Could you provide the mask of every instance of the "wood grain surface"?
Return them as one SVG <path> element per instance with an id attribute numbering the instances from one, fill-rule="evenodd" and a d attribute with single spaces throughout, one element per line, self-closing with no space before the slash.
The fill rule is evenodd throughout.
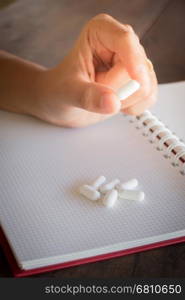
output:
<path id="1" fill-rule="evenodd" d="M 113 0 L 17 0 L 8 6 L 4 6 L 0 13 L 0 49 L 3 49 L 27 59 L 37 62 L 49 67 L 59 63 L 72 46 L 82 27 L 91 17 L 99 13 L 108 13 L 124 23 L 131 24 L 139 36 L 144 46 L 149 57 L 154 64 L 159 82 L 167 82 L 185 80 L 185 0 Z M 53 271 L 48 273 L 36 275 L 33 277 L 77 278 L 108 278 L 145 277 L 185 277 L 185 243 L 175 245 L 99 262 L 87 264 L 62 270 Z M 0 251 L 0 277 L 12 277 L 11 273 L 5 257 L 1 249 Z"/>

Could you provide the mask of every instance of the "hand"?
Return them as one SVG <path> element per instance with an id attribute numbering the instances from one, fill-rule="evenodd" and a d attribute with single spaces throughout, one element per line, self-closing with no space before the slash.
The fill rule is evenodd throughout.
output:
<path id="1" fill-rule="evenodd" d="M 155 73 L 151 63 L 147 58 L 145 52 L 132 28 L 128 25 L 123 25 L 110 16 L 101 14 L 92 19 L 86 24 L 81 33 L 73 48 L 60 64 L 54 68 L 47 70 L 40 66 L 15 58 L 2 58 L 2 69 L 4 65 L 4 73 L 2 73 L 2 87 L 4 95 L 1 106 L 5 109 L 31 114 L 56 125 L 71 127 L 80 127 L 89 125 L 105 119 L 121 111 L 128 114 L 140 114 L 155 102 L 156 98 L 157 83 Z M 140 83 L 141 87 L 136 93 L 121 102 L 116 95 L 118 89 L 131 78 L 136 80 Z M 20 79 L 24 78 L 24 86 Z"/>

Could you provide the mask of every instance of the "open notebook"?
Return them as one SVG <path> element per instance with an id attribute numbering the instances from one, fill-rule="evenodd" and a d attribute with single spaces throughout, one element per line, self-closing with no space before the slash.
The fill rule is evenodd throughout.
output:
<path id="1" fill-rule="evenodd" d="M 162 127 L 162 123 L 156 125 L 157 119 L 152 119 L 152 115 L 148 114 L 142 115 L 142 119 L 136 118 L 129 118 L 121 114 L 99 124 L 84 129 L 66 129 L 53 126 L 30 117 L 0 111 L 0 204 L 1 242 L 15 275 L 21 276 L 44 271 L 121 255 L 185 240 L 185 176 L 183 176 L 184 167 L 182 158 L 185 145 L 177 148 L 171 147 L 171 158 L 165 158 L 164 154 L 170 141 L 175 146 L 176 140 L 164 140 L 160 146 L 164 151 L 155 150 L 161 139 L 155 136 L 155 131 Z M 123 181 L 133 178 L 138 178 L 140 185 L 140 189 L 144 191 L 146 196 L 144 202 L 129 201 L 120 199 L 113 208 L 106 208 L 99 202 L 91 202 L 79 195 L 78 188 L 84 182 L 91 182 L 101 174 L 105 175 L 108 181 L 118 177 Z M 178 137 L 185 140 L 185 82 L 160 85 L 159 90 L 159 100 L 152 112 L 171 130 L 170 135 L 175 132 Z M 175 161 L 179 165 L 175 167 L 170 163 Z M 153 133 L 154 143 L 149 142 Z"/>

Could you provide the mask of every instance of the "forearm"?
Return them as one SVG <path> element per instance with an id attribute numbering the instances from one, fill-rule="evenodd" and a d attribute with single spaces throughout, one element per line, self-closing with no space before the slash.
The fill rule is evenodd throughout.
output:
<path id="1" fill-rule="evenodd" d="M 36 107 L 38 102 L 42 96 L 43 85 L 42 82 L 43 74 L 46 70 L 45 68 L 37 64 L 35 64 L 17 57 L 4 51 L 0 51 L 0 109 L 2 109 L 20 113 L 34 114 L 34 107 Z"/>

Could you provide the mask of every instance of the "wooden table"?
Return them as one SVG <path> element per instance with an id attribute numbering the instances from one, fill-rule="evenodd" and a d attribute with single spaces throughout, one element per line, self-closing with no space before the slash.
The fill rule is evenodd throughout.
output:
<path id="1" fill-rule="evenodd" d="M 95 15 L 102 12 L 110 14 L 122 22 L 131 24 L 139 35 L 149 57 L 153 62 L 157 75 L 159 83 L 166 82 L 185 80 L 185 0 L 102 0 L 22 0 L 18 0 L 0 10 L 0 48 L 18 55 L 22 57 L 42 64 L 49 67 L 53 66 L 59 62 L 72 46 L 81 29 L 85 22 Z M 185 244 L 177 244 L 179 245 L 170 246 L 113 259 L 69 268 L 35 276 L 36 277 L 77 278 L 113 278 L 136 277 L 185 277 Z M 0 277 L 12 277 L 9 268 L 3 253 L 0 250 Z"/>

